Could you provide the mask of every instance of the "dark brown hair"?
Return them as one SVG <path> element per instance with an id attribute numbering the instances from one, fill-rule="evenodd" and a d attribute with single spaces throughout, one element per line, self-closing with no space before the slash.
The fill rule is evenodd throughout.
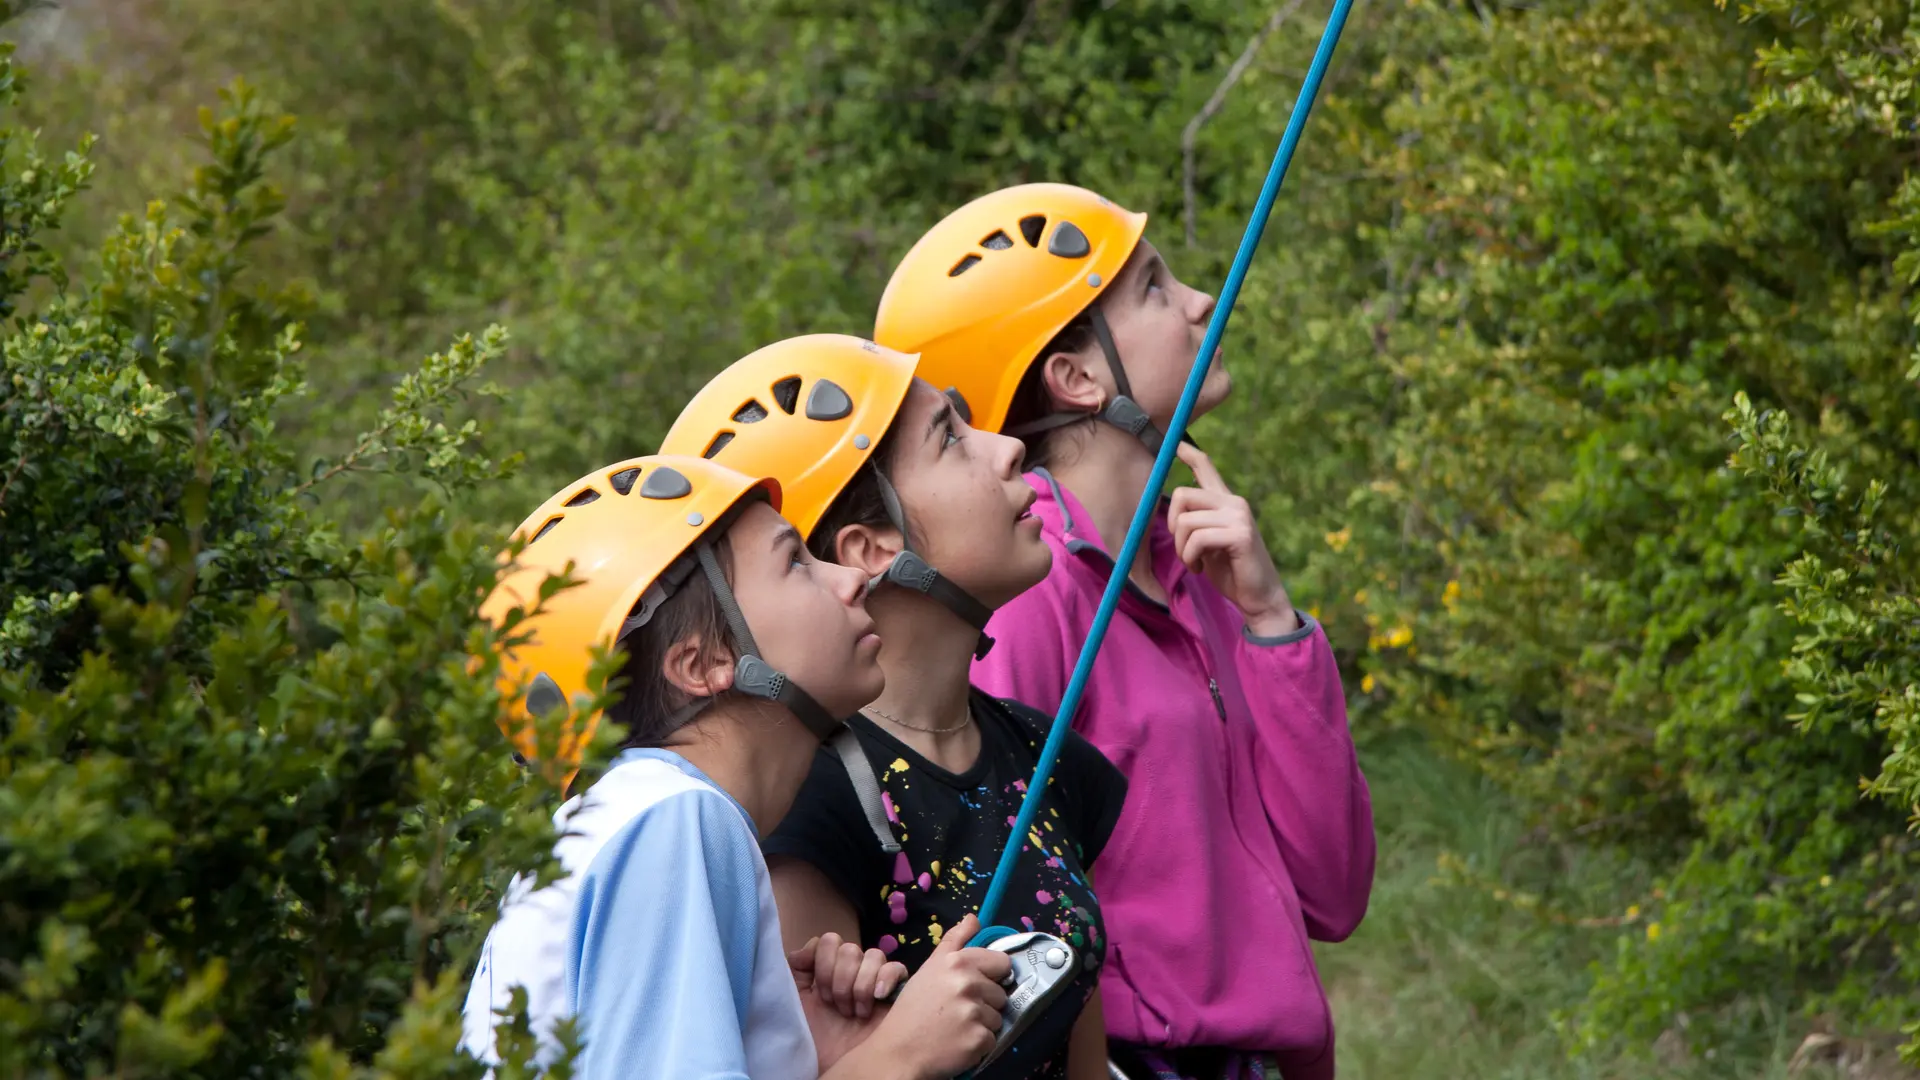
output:
<path id="1" fill-rule="evenodd" d="M 897 424 L 884 435 L 867 462 L 862 465 L 821 517 L 808 540 L 808 547 L 814 558 L 824 562 L 838 563 L 836 539 L 842 529 L 850 525 L 885 526 L 893 524 L 881 492 L 880 480 L 884 470 L 890 470 L 898 445 Z"/>
<path id="2" fill-rule="evenodd" d="M 685 721 L 679 714 L 691 698 L 667 678 L 662 670 L 671 647 L 694 636 L 699 640 L 702 665 L 731 661 L 740 651 L 718 599 L 705 574 L 696 569 L 672 596 L 662 603 L 647 624 L 626 637 L 622 643 L 625 658 L 618 677 L 625 682 L 618 699 L 607 711 L 608 719 L 626 731 L 621 748 L 661 746 Z M 726 535 L 711 541 L 715 555 L 730 586 L 734 577 L 731 548 Z"/>
<path id="3" fill-rule="evenodd" d="M 1096 342 L 1089 307 L 1064 326 L 1033 360 L 1015 392 L 1001 430 L 1009 433 L 1059 412 L 1046 385 L 1044 371 L 1046 359 L 1056 353 L 1077 353 L 1086 349 Z M 1026 447 L 1022 465 L 1024 471 L 1047 467 L 1056 448 L 1055 438 L 1079 425 L 1066 426 L 1021 437 Z"/>

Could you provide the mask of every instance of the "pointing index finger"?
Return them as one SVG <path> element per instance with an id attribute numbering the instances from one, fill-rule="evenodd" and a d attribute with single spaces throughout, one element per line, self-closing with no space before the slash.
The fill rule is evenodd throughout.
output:
<path id="1" fill-rule="evenodd" d="M 1192 471 L 1201 490 L 1231 494 L 1230 490 L 1211 461 L 1210 457 L 1193 444 L 1183 441 L 1176 448 L 1177 457 Z"/>

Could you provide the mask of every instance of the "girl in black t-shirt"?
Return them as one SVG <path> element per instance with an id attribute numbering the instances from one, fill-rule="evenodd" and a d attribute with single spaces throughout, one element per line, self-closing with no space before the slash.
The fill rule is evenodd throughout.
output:
<path id="1" fill-rule="evenodd" d="M 845 765 L 831 750 L 820 753 L 791 813 L 764 842 L 787 943 L 810 940 L 831 953 L 844 940 L 877 949 L 915 971 L 958 919 L 977 909 L 1016 815 L 1051 718 L 974 691 L 968 725 L 977 732 L 978 753 L 970 766 L 956 773 L 924 755 L 886 725 L 857 715 L 849 721 L 882 788 L 890 831 L 903 850 L 885 854 L 866 825 Z M 1100 753 L 1076 734 L 1071 735 L 1014 878 L 1000 921 L 1016 929 L 1047 931 L 1071 943 L 1079 955 L 1083 975 L 983 1077 L 1105 1077 L 1104 1029 L 1096 1004 L 1081 1008 L 1093 994 L 1106 943 L 1089 872 L 1118 815 L 1125 781 Z M 862 999 L 847 993 L 848 1004 L 859 1010 Z"/>
<path id="2" fill-rule="evenodd" d="M 1019 476 L 1020 442 L 970 428 L 952 401 L 912 375 L 914 359 L 854 338 L 819 335 L 775 344 L 736 363 L 693 399 L 662 451 L 703 454 L 734 468 L 759 468 L 782 482 L 786 512 L 818 558 L 860 568 L 876 582 L 867 607 L 878 626 L 886 690 L 849 724 L 856 746 L 821 751 L 789 815 L 764 843 L 787 947 L 815 949 L 821 998 L 845 1012 L 878 1018 L 882 956 L 915 971 L 952 926 L 979 907 L 1018 812 L 1052 718 L 972 689 L 967 676 L 991 611 L 1041 581 L 1053 557 L 1030 510 L 1034 490 Z M 1008 1051 L 981 1072 L 981 1080 L 1105 1078 L 1105 1032 L 1096 989 L 1107 945 L 1090 871 L 1120 812 L 1126 781 L 1098 750 L 1072 733 L 1022 849 L 998 922 L 1051 933 L 1075 946 L 1079 967 L 1075 980 Z M 864 769 L 879 787 L 882 822 L 870 821 L 848 770 Z M 823 1064 L 840 1050 L 822 1043 Z"/>

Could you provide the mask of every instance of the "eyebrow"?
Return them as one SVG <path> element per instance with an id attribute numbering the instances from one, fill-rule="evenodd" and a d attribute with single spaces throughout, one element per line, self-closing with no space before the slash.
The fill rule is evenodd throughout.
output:
<path id="1" fill-rule="evenodd" d="M 789 541 L 797 543 L 801 540 L 798 533 L 791 523 L 783 523 L 773 534 L 770 545 L 770 549 L 777 550 Z"/>
<path id="2" fill-rule="evenodd" d="M 930 418 L 925 430 L 925 435 L 932 435 L 936 434 L 949 423 L 954 413 L 953 407 L 950 400 L 946 400 L 941 406 Z"/>
<path id="3" fill-rule="evenodd" d="M 1140 263 L 1133 276 L 1136 281 L 1146 277 L 1150 277 L 1154 269 L 1158 266 L 1164 267 L 1164 262 L 1161 256 L 1155 254 Z"/>

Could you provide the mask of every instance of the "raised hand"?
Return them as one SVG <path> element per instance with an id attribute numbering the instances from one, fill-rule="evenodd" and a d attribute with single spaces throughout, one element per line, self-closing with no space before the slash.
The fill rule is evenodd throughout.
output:
<path id="1" fill-rule="evenodd" d="M 1239 608 L 1253 634 L 1265 637 L 1289 633 L 1301 625 L 1254 520 L 1249 503 L 1229 489 L 1206 453 L 1184 442 L 1177 449 L 1178 457 L 1192 470 L 1199 487 L 1178 487 L 1171 493 L 1168 520 L 1181 559 L 1191 571 L 1204 574 L 1216 588 Z"/>

